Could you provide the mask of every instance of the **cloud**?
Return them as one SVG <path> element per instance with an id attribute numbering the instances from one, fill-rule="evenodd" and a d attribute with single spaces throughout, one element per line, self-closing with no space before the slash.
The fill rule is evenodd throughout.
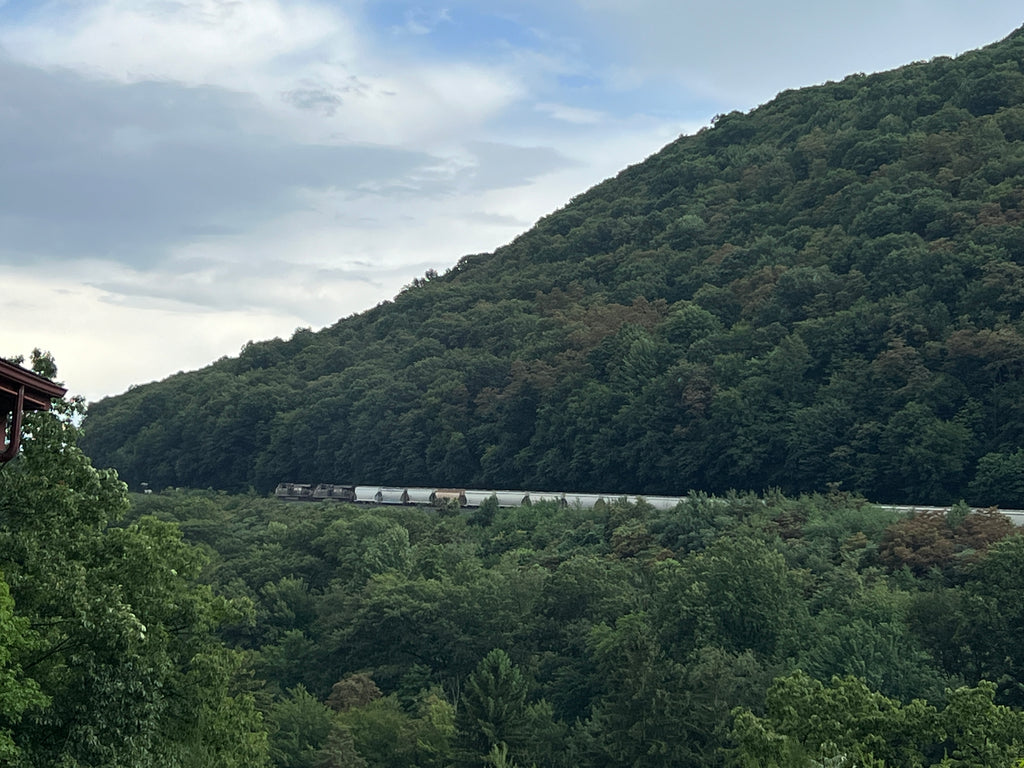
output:
<path id="1" fill-rule="evenodd" d="M 440 24 L 444 22 L 451 22 L 451 17 L 448 8 L 432 9 L 427 9 L 420 7 L 415 7 L 404 11 L 404 24 L 395 31 L 404 32 L 416 35 L 428 35 Z"/>
<path id="2" fill-rule="evenodd" d="M 173 82 L 122 83 L 89 79 L 69 70 L 43 70 L 0 57 L 0 159 L 5 171 L 5 183 L 0 189 L 0 237 L 11 260 L 27 253 L 44 260 L 103 258 L 141 266 L 160 262 L 175 248 L 198 238 L 239 235 L 274 217 L 305 209 L 318 193 L 338 193 L 346 199 L 367 195 L 450 194 L 465 186 L 480 190 L 521 185 L 572 162 L 553 149 L 468 141 L 455 132 L 453 145 L 440 154 L 410 149 L 407 141 L 374 144 L 303 136 L 254 96 L 215 86 L 191 86 Z M 386 129 L 373 130 L 375 122 L 398 126 L 414 125 L 419 133 L 450 134 L 445 125 L 474 122 L 474 114 L 494 108 L 507 97 L 495 91 L 489 78 L 470 67 L 426 67 L 416 75 L 421 85 L 414 97 L 392 105 L 372 107 L 362 113 L 365 134 L 393 140 Z M 365 99 L 365 86 L 352 80 L 333 90 L 310 87 L 293 91 L 287 97 L 305 110 L 335 110 L 347 98 Z"/>
<path id="3" fill-rule="evenodd" d="M 306 319 L 307 325 L 325 325 L 352 311 L 393 297 L 400 287 L 430 268 L 443 270 L 465 253 L 480 252 L 512 239 L 544 212 L 535 201 L 538 176 L 570 170 L 578 165 L 550 149 L 514 147 L 495 143 L 478 143 L 448 172 L 419 180 L 417 189 L 391 190 L 304 189 L 301 206 L 290 211 L 279 211 L 241 231 L 197 235 L 177 244 L 168 244 L 161 259 L 66 258 L 61 273 L 99 291 L 100 302 L 145 310 L 149 305 L 186 312 L 274 311 Z M 10 265 L 22 262 L 17 251 L 0 254 Z M 515 216 L 512 200 L 523 197 L 522 218 Z"/>
<path id="4" fill-rule="evenodd" d="M 471 145 L 479 160 L 479 165 L 474 176 L 474 187 L 479 190 L 488 190 L 521 186 L 552 173 L 580 163 L 571 160 L 559 152 L 549 147 L 521 147 L 489 142 L 476 142 Z"/>
<path id="5" fill-rule="evenodd" d="M 171 82 L 181 85 L 218 87 L 247 95 L 278 115 L 295 134 L 308 141 L 412 144 L 461 133 L 487 120 L 524 95 L 517 76 L 504 66 L 465 59 L 422 60 L 393 53 L 360 15 L 361 3 L 281 2 L 277 0 L 182 0 L 172 3 L 155 0 L 103 0 L 94 4 L 60 3 L 20 23 L 0 27 L 0 44 L 20 61 L 35 67 L 72 69 L 90 79 L 104 79 L 122 83 Z M 446 13 L 411 10 L 410 17 L 442 23 Z M 312 124 L 307 117 L 312 110 L 322 119 Z"/>
<path id="6" fill-rule="evenodd" d="M 575 0 L 594 38 L 606 47 L 605 65 L 621 79 L 632 78 L 634 88 L 638 82 L 675 82 L 720 104 L 723 109 L 746 109 L 768 100 L 781 90 L 840 79 L 853 72 L 882 70 L 942 54 L 952 55 L 1000 39 L 1021 23 L 1019 3 L 997 0 L 986 2 L 982 13 L 979 5 L 950 0 L 867 0 L 857 3 L 824 3 L 811 0 L 689 0 L 683 4 L 672 0 Z"/>
<path id="7" fill-rule="evenodd" d="M 107 0 L 85 3 L 61 0 L 43 5 L 22 23 L 0 29 L 0 44 L 23 55 L 30 63 L 45 67 L 66 67 L 125 82 L 168 80 L 189 84 L 217 84 L 242 90 L 255 78 L 275 69 L 291 69 L 297 56 L 321 56 L 319 49 L 328 45 L 334 58 L 355 58 L 359 50 L 359 35 L 349 18 L 339 11 L 318 3 L 287 3 L 274 0 L 178 0 Z"/>
<path id="8" fill-rule="evenodd" d="M 333 117 L 344 103 L 347 95 L 354 92 L 359 93 L 363 90 L 356 90 L 357 79 L 353 77 L 354 84 L 341 86 L 335 85 L 322 85 L 310 82 L 303 83 L 292 89 L 281 94 L 282 100 L 298 109 L 318 112 L 327 117 Z"/>
<path id="9" fill-rule="evenodd" d="M 608 119 L 608 115 L 600 111 L 547 102 L 542 102 L 535 105 L 536 110 L 548 115 L 557 120 L 579 125 L 593 125 L 602 123 Z"/>
<path id="10" fill-rule="evenodd" d="M 0 356 L 27 354 L 36 346 L 53 352 L 62 378 L 74 394 L 80 394 L 91 400 L 126 389 L 129 384 L 137 384 L 164 377 L 176 371 L 197 368 L 227 354 L 236 354 L 246 341 L 270 338 L 307 324 L 301 316 L 291 316 L 270 306 L 255 311 L 243 310 L 215 313 L 185 311 L 171 302 L 148 302 L 142 307 L 103 302 L 103 291 L 58 273 L 40 273 L 33 267 L 13 267 L 5 269 L 5 280 L 19 287 L 17 299 L 5 302 L 5 315 L 20 319 L 5 330 Z"/>
<path id="11" fill-rule="evenodd" d="M 305 189 L 352 189 L 391 182 L 436 162 L 430 154 L 388 146 L 304 144 L 281 135 L 272 119 L 249 97 L 217 88 L 148 82 L 124 85 L 90 81 L 68 72 L 42 72 L 0 59 L 0 158 L 6 182 L 0 189 L 0 240 L 9 248 L 56 257 L 106 256 L 139 264 L 159 259 L 169 246 L 202 234 L 241 232 L 270 215 L 303 205 L 298 193 Z"/>

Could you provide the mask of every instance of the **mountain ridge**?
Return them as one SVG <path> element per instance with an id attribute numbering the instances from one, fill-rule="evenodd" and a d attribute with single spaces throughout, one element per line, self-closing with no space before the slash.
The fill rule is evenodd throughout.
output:
<path id="1" fill-rule="evenodd" d="M 316 333 L 300 329 L 291 339 L 247 344 L 239 356 L 95 403 L 87 418 L 85 447 L 99 463 L 114 465 L 129 482 L 268 491 L 281 480 L 579 489 L 613 484 L 630 492 L 673 493 L 778 487 L 788 492 L 815 491 L 834 483 L 878 501 L 1023 506 L 1024 412 L 1018 413 L 1024 342 L 1024 203 L 1024 28 L 979 51 L 782 93 L 749 113 L 732 112 L 585 192 L 494 253 L 465 256 L 443 275 L 427 274 L 390 301 Z"/>

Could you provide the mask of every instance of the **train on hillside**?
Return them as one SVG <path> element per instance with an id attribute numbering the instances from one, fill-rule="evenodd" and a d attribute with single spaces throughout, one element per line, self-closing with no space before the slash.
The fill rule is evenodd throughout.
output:
<path id="1" fill-rule="evenodd" d="M 553 502 L 562 506 L 578 505 L 582 508 L 592 508 L 623 498 L 632 503 L 643 500 L 658 509 L 667 510 L 674 509 L 686 497 L 648 496 L 540 491 L 500 490 L 479 490 L 475 489 L 369 486 L 322 484 L 280 483 L 275 490 L 275 497 L 285 501 L 333 501 L 364 504 L 438 506 L 452 505 L 469 508 L 477 507 L 494 497 L 499 507 L 516 507 L 542 502 Z"/>
<path id="2" fill-rule="evenodd" d="M 559 491 L 482 490 L 454 488 L 397 487 L 392 486 L 280 483 L 275 490 L 275 497 L 283 501 L 298 502 L 340 502 L 375 505 L 451 506 L 474 508 L 493 498 L 499 507 L 516 507 L 543 502 L 552 502 L 560 506 L 574 506 L 584 509 L 593 509 L 618 500 L 623 500 L 634 504 L 642 501 L 659 510 L 670 511 L 687 501 L 687 497 L 668 496 L 563 492 Z M 902 505 L 876 505 L 881 508 L 909 515 L 916 512 L 945 512 L 949 507 Z M 1024 526 L 1024 510 L 997 510 L 1017 525 Z"/>

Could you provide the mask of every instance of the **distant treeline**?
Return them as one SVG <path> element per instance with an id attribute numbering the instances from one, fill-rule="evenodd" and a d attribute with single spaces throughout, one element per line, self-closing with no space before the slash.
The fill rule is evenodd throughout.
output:
<path id="1" fill-rule="evenodd" d="M 289 478 L 486 487 L 617 489 L 633 493 L 780 489 L 788 493 L 823 491 L 832 483 L 880 502 L 1024 506 L 1024 33 L 979 51 L 782 94 L 747 115 L 734 112 L 590 190 L 496 253 L 465 257 L 443 276 L 428 274 L 388 303 L 316 333 L 299 329 L 291 339 L 247 344 L 239 356 L 95 403 L 86 420 L 86 446 L 101 464 L 115 466 L 131 484 L 267 491 Z"/>

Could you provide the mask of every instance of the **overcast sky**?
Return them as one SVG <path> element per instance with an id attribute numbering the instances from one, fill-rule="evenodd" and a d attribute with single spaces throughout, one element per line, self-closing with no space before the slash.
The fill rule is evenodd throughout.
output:
<path id="1" fill-rule="evenodd" d="M 92 400 L 236 353 L 246 341 L 290 336 L 298 326 L 317 329 L 390 298 L 429 268 L 442 272 L 465 254 L 492 251 L 573 196 L 731 109 L 749 110 L 784 90 L 969 50 L 1000 39 L 1024 23 L 1020 0 L 454 0 L 434 3 L 399 0 L 87 0 L 0 0 L 0 266 L 2 273 L 0 356 L 27 355 L 36 345 L 53 352 L 66 385 Z"/>

